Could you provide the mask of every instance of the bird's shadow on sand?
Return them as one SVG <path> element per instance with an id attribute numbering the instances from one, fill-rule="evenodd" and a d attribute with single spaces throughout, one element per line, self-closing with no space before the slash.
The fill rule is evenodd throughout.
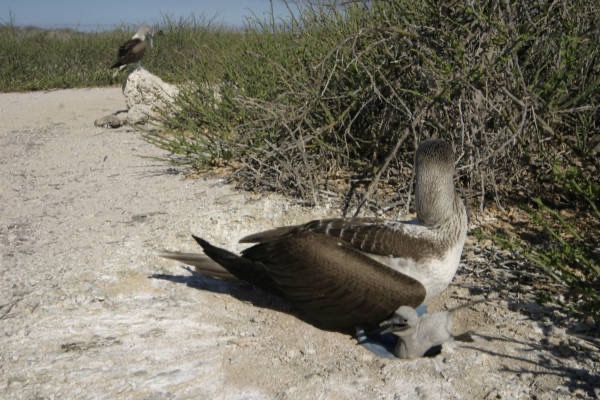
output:
<path id="1" fill-rule="evenodd" d="M 295 309 L 284 299 L 280 297 L 269 293 L 246 282 L 223 280 L 205 276 L 188 267 L 181 267 L 191 275 L 152 274 L 147 278 L 165 280 L 175 283 L 185 284 L 186 286 L 200 290 L 206 290 L 214 293 L 227 294 L 243 302 L 248 302 L 255 306 L 291 315 L 306 323 L 323 330 L 327 330 L 312 323 L 309 318 L 305 318 L 302 313 Z M 381 357 L 396 359 L 392 354 L 398 339 L 393 333 L 382 334 L 378 333 L 368 333 L 365 341 L 363 345 L 370 351 Z M 434 357 L 441 353 L 442 346 L 434 346 L 425 353 L 424 357 Z M 341 332 L 350 335 L 356 337 L 354 332 Z"/>
<path id="2" fill-rule="evenodd" d="M 468 349 L 494 357 L 498 357 L 504 360 L 500 371 L 515 376 L 520 376 L 528 374 L 534 376 L 553 375 L 565 379 L 568 390 L 572 393 L 578 390 L 586 392 L 592 398 L 596 398 L 595 390 L 600 384 L 600 377 L 583 368 L 573 367 L 569 361 L 569 357 L 576 357 L 576 354 L 565 354 L 564 349 L 559 345 L 551 345 L 547 343 L 530 340 L 521 340 L 507 337 L 477 334 L 477 336 L 489 342 L 505 342 L 521 348 L 523 353 L 536 353 L 536 358 L 529 358 L 503 353 L 502 350 L 485 348 L 486 346 L 476 346 L 465 344 L 461 345 L 463 349 Z"/>
<path id="3" fill-rule="evenodd" d="M 181 267 L 190 274 L 187 275 L 151 274 L 149 278 L 169 281 L 175 283 L 184 284 L 189 287 L 221 294 L 227 294 L 243 302 L 250 303 L 256 307 L 265 308 L 292 315 L 302 320 L 304 320 L 291 306 L 286 300 L 271 294 L 246 282 L 217 279 L 203 275 L 188 267 Z"/>
<path id="4" fill-rule="evenodd" d="M 538 339 L 481 334 L 476 331 L 472 332 L 478 337 L 489 343 L 495 343 L 492 348 L 484 343 L 476 344 L 462 344 L 461 348 L 468 349 L 502 359 L 500 371 L 504 373 L 516 376 L 524 376 L 528 374 L 534 377 L 545 376 L 554 376 L 564 379 L 564 385 L 572 393 L 576 391 L 584 391 L 592 398 L 596 398 L 595 389 L 600 386 L 600 376 L 592 374 L 584 368 L 573 366 L 572 360 L 590 357 L 598 358 L 590 348 L 599 345 L 596 341 L 588 340 L 589 346 L 577 348 L 571 343 L 566 343 L 569 336 L 565 336 L 565 341 L 556 344 L 545 338 Z M 506 284 L 488 277 L 486 284 L 494 289 L 485 288 L 485 292 L 498 292 L 500 297 L 506 301 L 508 309 L 528 317 L 543 331 L 550 329 L 548 323 L 532 314 L 531 310 L 546 316 L 551 315 L 553 309 L 551 305 L 543 305 L 531 300 L 525 300 L 521 296 L 517 302 L 514 297 L 505 292 Z M 475 296 L 481 293 L 484 289 L 474 286 L 455 284 L 469 289 L 470 294 Z M 500 343 L 505 343 L 514 349 L 518 349 L 523 356 L 512 354 Z"/>

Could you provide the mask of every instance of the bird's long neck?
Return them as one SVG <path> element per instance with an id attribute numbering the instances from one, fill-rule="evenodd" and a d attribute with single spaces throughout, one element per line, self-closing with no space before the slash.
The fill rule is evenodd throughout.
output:
<path id="1" fill-rule="evenodd" d="M 417 217 L 422 224 L 429 226 L 436 226 L 441 225 L 447 222 L 454 216 L 459 215 L 462 202 L 455 192 L 452 171 L 439 171 L 430 169 L 428 170 L 418 170 L 416 176 L 415 197 Z"/>

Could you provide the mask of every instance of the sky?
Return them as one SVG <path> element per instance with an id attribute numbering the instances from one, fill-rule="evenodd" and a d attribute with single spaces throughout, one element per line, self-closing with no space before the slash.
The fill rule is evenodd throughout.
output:
<path id="1" fill-rule="evenodd" d="M 17 26 L 35 26 L 45 28 L 70 28 L 86 31 L 108 30 L 121 25 L 139 25 L 143 23 L 154 24 L 162 22 L 164 15 L 177 20 L 181 17 L 188 17 L 192 15 L 229 26 L 236 27 L 243 26 L 245 18 L 253 13 L 260 17 L 267 17 L 271 9 L 271 1 L 267 0 L 141 0 L 137 1 L 125 0 L 0 0 L 0 24 L 13 24 Z M 276 18 L 281 18 L 288 15 L 287 8 L 281 0 L 273 0 L 274 13 Z"/>

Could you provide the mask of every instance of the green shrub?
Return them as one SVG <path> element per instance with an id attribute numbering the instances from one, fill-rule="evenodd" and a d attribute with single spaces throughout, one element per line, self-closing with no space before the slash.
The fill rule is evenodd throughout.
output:
<path id="1" fill-rule="evenodd" d="M 593 181 L 587 173 L 579 167 L 572 165 L 565 167 L 556 165 L 554 169 L 554 178 L 557 185 L 562 185 L 570 190 L 570 206 L 579 205 L 574 207 L 556 204 L 550 207 L 547 202 L 554 201 L 549 197 L 546 201 L 540 197 L 532 198 L 532 204 L 522 206 L 530 218 L 530 224 L 526 230 L 521 230 L 519 235 L 510 239 L 504 234 L 496 236 L 496 242 L 515 251 L 562 285 L 567 298 L 567 304 L 577 312 L 595 316 L 596 323 L 600 323 L 600 236 L 600 211 L 597 206 L 600 195 L 600 185 Z M 556 296 L 546 295 L 546 302 L 557 303 Z"/>
<path id="2" fill-rule="evenodd" d="M 114 57 L 116 53 L 114 43 L 117 37 L 122 39 L 126 33 L 116 31 L 109 33 L 85 33 L 68 30 L 47 30 L 20 28 L 9 26 L 2 26 L 0 30 L 0 91 L 38 90 L 53 88 L 92 86 L 110 83 L 111 73 L 108 68 L 110 65 L 106 55 L 110 54 Z"/>
<path id="3" fill-rule="evenodd" d="M 347 206 L 366 206 L 379 211 L 406 204 L 410 190 L 412 156 L 416 142 L 427 136 L 443 137 L 453 142 L 458 158 L 458 172 L 471 204 L 502 198 L 511 200 L 516 192 L 526 196 L 547 188 L 552 166 L 559 160 L 574 159 L 597 172 L 598 162 L 593 150 L 598 132 L 599 76 L 599 27 L 595 20 L 600 8 L 596 0 L 561 3 L 518 1 L 476 3 L 398 0 L 369 2 L 370 6 L 354 3 L 344 9 L 310 6 L 282 25 L 256 21 L 248 26 L 238 44 L 238 51 L 210 58 L 213 69 L 202 63 L 189 72 L 196 85 L 191 85 L 163 121 L 173 133 L 174 148 L 163 134 L 157 143 L 182 154 L 199 168 L 228 160 L 243 161 L 235 173 L 242 188 L 277 190 L 316 204 L 322 196 L 343 196 Z M 390 197 L 388 187 L 399 189 L 399 195 Z M 554 184 L 550 190 L 565 191 Z"/>

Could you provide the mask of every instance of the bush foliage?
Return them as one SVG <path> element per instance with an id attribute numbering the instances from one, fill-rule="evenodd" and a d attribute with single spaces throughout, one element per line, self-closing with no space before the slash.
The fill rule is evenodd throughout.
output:
<path id="1" fill-rule="evenodd" d="M 122 41 L 126 33 L 117 31 L 106 33 L 85 33 L 68 30 L 44 30 L 33 28 L 18 28 L 11 26 L 0 26 L 0 91 L 40 90 L 44 89 L 92 86 L 110 83 L 111 74 L 108 68 L 110 64 L 108 58 L 99 62 L 100 58 L 108 54 L 116 56 L 115 45 L 117 37 Z"/>
<path id="2" fill-rule="evenodd" d="M 199 53 L 198 58 L 211 60 L 191 70 L 194 82 L 164 119 L 173 136 L 156 135 L 148 138 L 182 155 L 199 167 L 236 160 L 236 175 L 244 188 L 278 190 L 316 204 L 321 197 L 342 194 L 348 206 L 367 206 L 378 211 L 405 204 L 409 197 L 412 157 L 415 144 L 424 137 L 437 136 L 453 142 L 457 154 L 459 175 L 472 204 L 481 205 L 489 199 L 512 198 L 542 189 L 567 195 L 565 189 L 552 184 L 551 171 L 557 161 L 576 160 L 586 174 L 597 180 L 598 113 L 600 73 L 597 17 L 600 7 L 596 1 L 558 2 L 527 1 L 485 2 L 397 1 L 354 3 L 344 9 L 310 6 L 290 21 L 279 25 L 256 21 L 248 27 L 236 52 L 219 57 Z M 390 201 L 387 187 L 400 188 L 400 194 Z"/>

